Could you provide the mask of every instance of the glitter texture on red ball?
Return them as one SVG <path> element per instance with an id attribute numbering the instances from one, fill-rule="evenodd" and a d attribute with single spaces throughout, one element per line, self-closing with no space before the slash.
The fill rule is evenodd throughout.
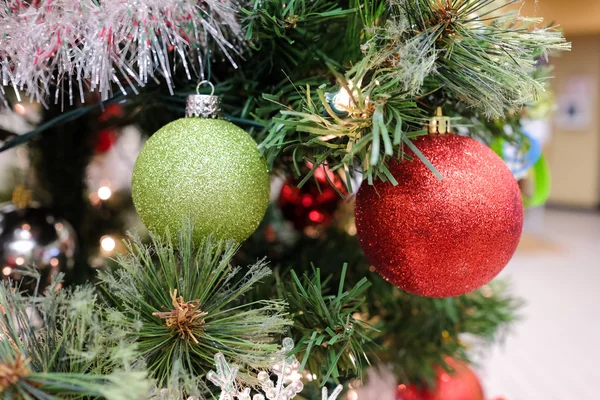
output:
<path id="1" fill-rule="evenodd" d="M 448 357 L 444 360 L 452 368 L 453 372 L 447 372 L 441 367 L 436 368 L 437 375 L 435 387 L 430 389 L 424 388 L 420 388 L 414 385 L 399 385 L 396 400 L 484 400 L 484 394 L 481 385 L 477 376 L 466 364 L 454 361 L 452 358 Z"/>
<path id="2" fill-rule="evenodd" d="M 357 194 L 355 212 L 357 231 L 363 251 L 378 272 L 388 281 L 406 291 L 418 295 L 439 298 L 463 295 L 488 283 L 504 268 L 516 250 L 523 226 L 523 204 L 518 184 L 502 160 L 488 147 L 470 138 L 452 135 L 422 137 L 413 142 L 444 178 L 440 180 L 418 159 L 390 163 L 389 169 L 398 182 L 397 186 L 380 181 L 370 185 L 365 181 Z"/>

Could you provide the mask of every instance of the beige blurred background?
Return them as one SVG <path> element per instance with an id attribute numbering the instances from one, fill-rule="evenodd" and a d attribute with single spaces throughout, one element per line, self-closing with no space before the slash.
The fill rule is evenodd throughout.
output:
<path id="1" fill-rule="evenodd" d="M 526 301 L 521 320 L 506 337 L 503 344 L 482 355 L 478 370 L 488 399 L 517 400 L 600 400 L 600 376 L 598 334 L 600 327 L 600 48 L 600 0 L 527 0 L 521 15 L 543 17 L 546 22 L 555 22 L 561 26 L 572 45 L 572 52 L 550 59 L 554 67 L 552 87 L 557 104 L 555 113 L 538 127 L 546 134 L 544 152 L 551 165 L 552 191 L 547 207 L 526 210 L 526 226 L 519 250 L 501 276 L 511 279 L 514 292 Z"/>
<path id="2" fill-rule="evenodd" d="M 552 58 L 551 63 L 555 66 L 552 87 L 559 102 L 559 107 L 568 104 L 568 96 L 586 97 L 581 101 L 589 102 L 589 119 L 584 123 L 570 125 L 564 121 L 560 121 L 560 109 L 551 122 L 551 137 L 545 149 L 551 167 L 553 182 L 553 188 L 550 199 L 551 204 L 589 208 L 600 207 L 600 121 L 599 116 L 600 106 L 598 102 L 600 91 L 600 0 L 526 0 L 522 15 L 543 17 L 546 22 L 553 22 L 562 27 L 568 40 L 572 42 L 572 51 L 559 57 Z M 584 91 L 571 86 L 586 85 L 590 91 Z"/>

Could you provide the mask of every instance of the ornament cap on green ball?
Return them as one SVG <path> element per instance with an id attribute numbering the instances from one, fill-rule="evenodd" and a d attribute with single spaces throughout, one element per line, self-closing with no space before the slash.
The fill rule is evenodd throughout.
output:
<path id="1" fill-rule="evenodd" d="M 191 218 L 194 228 L 194 239 L 197 243 L 212 234 L 219 239 L 232 239 L 240 243 L 248 238 L 256 229 L 264 216 L 269 200 L 270 182 L 267 164 L 258 151 L 257 144 L 244 130 L 227 121 L 215 118 L 220 110 L 218 96 L 194 95 L 188 98 L 187 116 L 201 115 L 203 117 L 188 117 L 171 122 L 152 135 L 141 151 L 135 163 L 132 180 L 132 195 L 136 209 L 142 220 L 151 232 L 162 236 L 168 233 L 175 234 L 187 218 Z"/>

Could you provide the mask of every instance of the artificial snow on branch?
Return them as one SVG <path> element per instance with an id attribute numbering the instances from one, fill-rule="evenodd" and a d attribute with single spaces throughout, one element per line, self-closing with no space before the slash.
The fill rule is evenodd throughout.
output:
<path id="1" fill-rule="evenodd" d="M 10 400 L 55 400 L 67 398 L 103 398 L 109 400 L 127 400 L 144 398 L 152 385 L 136 352 L 135 344 L 125 337 L 125 333 L 121 328 L 119 318 L 115 313 L 105 313 L 92 285 L 82 286 L 72 290 L 60 289 L 62 278 L 60 274 L 42 296 L 35 291 L 32 297 L 22 294 L 19 287 L 13 287 L 14 282 L 1 282 L 0 288 L 0 398 Z M 35 278 L 39 280 L 39 275 L 34 274 Z"/>
<path id="2" fill-rule="evenodd" d="M 69 0 L 36 0 L 29 2 L 18 0 L 5 0 L 0 7 L 0 91 L 4 93 L 4 86 L 12 86 L 18 98 L 20 89 L 37 101 L 44 103 L 50 95 L 56 103 L 79 98 L 83 102 L 85 90 L 98 92 L 103 100 L 111 97 L 114 84 L 122 92 L 128 87 L 144 86 L 150 80 L 157 81 L 159 76 L 173 93 L 172 64 L 180 63 L 189 80 L 193 74 L 203 75 L 205 56 L 211 46 L 217 47 L 235 67 L 233 56 L 240 51 L 242 32 L 236 18 L 237 6 L 230 0 Z"/>

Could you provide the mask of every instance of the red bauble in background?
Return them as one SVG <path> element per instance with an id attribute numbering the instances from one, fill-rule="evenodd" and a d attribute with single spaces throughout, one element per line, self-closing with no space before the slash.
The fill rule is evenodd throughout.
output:
<path id="1" fill-rule="evenodd" d="M 326 227 L 332 222 L 334 214 L 343 198 L 338 191 L 347 196 L 345 186 L 338 176 L 325 167 L 319 167 L 314 174 L 314 179 L 310 179 L 300 188 L 296 187 L 299 182 L 291 179 L 286 182 L 282 188 L 278 202 L 281 211 L 285 219 L 293 223 L 294 227 L 298 230 L 303 230 L 308 227 L 315 227 L 317 226 Z M 337 189 L 332 188 L 332 183 Z"/>
<path id="2" fill-rule="evenodd" d="M 115 143 L 117 139 L 117 134 L 115 130 L 109 129 L 104 129 L 99 132 L 95 146 L 95 152 L 103 154 L 109 151 Z M 97 121 L 104 123 L 110 122 L 113 119 L 118 119 L 123 117 L 124 111 L 120 104 L 110 104 L 105 106 L 104 110 Z"/>
<path id="3" fill-rule="evenodd" d="M 523 205 L 518 184 L 504 162 L 488 147 L 470 138 L 453 135 L 425 136 L 413 142 L 444 177 L 441 181 L 419 160 L 390 163 L 389 170 L 400 184 L 393 186 L 390 182 L 363 183 L 357 195 L 355 211 L 357 231 L 363 251 L 375 268 L 386 280 L 408 292 L 419 295 L 438 298 L 462 295 L 476 289 L 489 282 L 505 267 L 518 246 L 523 224 Z"/>
<path id="4" fill-rule="evenodd" d="M 99 119 L 100 122 L 105 122 L 109 121 L 114 118 L 115 119 L 123 117 L 124 111 L 121 105 L 117 104 L 110 104 L 105 106 L 104 110 L 100 116 Z"/>
<path id="5" fill-rule="evenodd" d="M 478 378 L 474 372 L 464 363 L 457 362 L 448 356 L 445 361 L 454 370 L 451 372 L 447 372 L 441 367 L 437 367 L 437 375 L 435 387 L 430 389 L 422 389 L 414 385 L 401 385 L 398 387 L 397 400 L 484 400 L 484 396 L 482 388 Z"/>
<path id="6" fill-rule="evenodd" d="M 107 129 L 108 130 L 103 130 L 98 133 L 97 141 L 95 147 L 95 153 L 105 153 L 109 151 L 113 146 L 117 139 L 117 136 L 115 132 Z"/>

